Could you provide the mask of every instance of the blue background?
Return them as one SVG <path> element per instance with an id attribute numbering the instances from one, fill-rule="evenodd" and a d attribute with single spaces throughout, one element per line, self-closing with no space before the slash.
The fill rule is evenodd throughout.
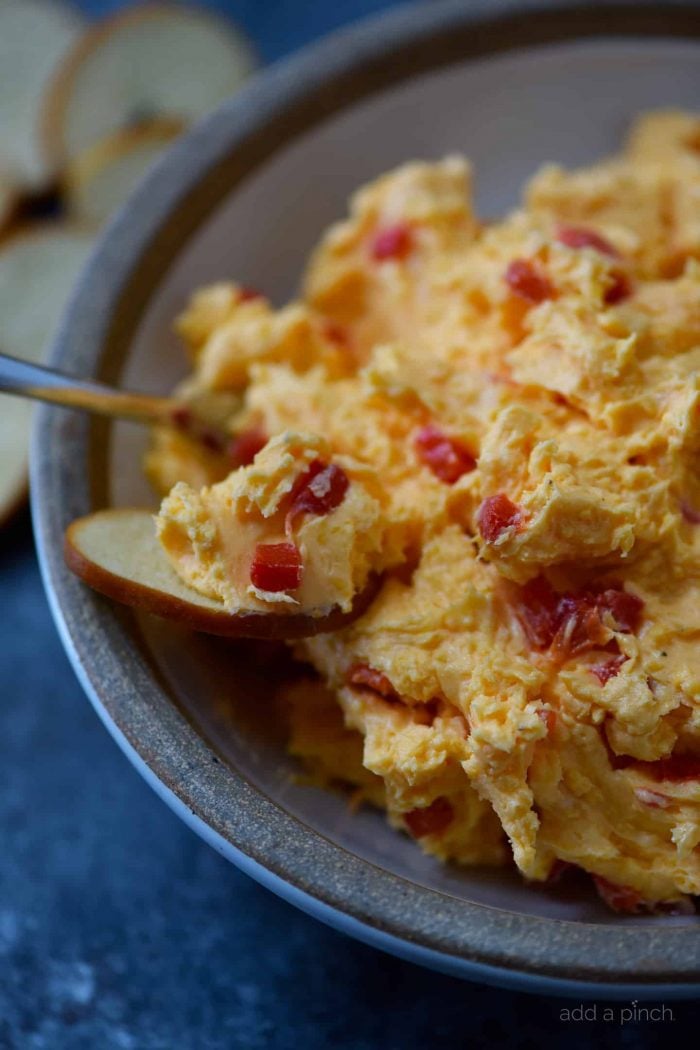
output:
<path id="1" fill-rule="evenodd" d="M 147 788 L 104 732 L 71 672 L 50 619 L 35 560 L 26 512 L 1 534 L 0 593 L 4 618 L 0 649 L 0 1005 L 0 1049 L 215 1050 L 222 1048 L 429 1048 L 506 1047 L 539 1050 L 546 1039 L 553 1046 L 650 1047 L 665 1040 L 697 1042 L 697 1003 L 669 1004 L 676 1020 L 659 1025 L 561 1021 L 560 1010 L 577 1005 L 569 1001 L 537 998 L 461 983 L 390 958 L 333 932 L 286 905 L 235 870 L 185 828 Z M 338 25 L 387 6 L 379 0 L 244 0 L 209 5 L 233 14 L 252 36 L 264 61 L 272 61 Z M 89 14 L 104 14 L 122 5 L 114 0 L 85 1 L 81 5 Z"/>

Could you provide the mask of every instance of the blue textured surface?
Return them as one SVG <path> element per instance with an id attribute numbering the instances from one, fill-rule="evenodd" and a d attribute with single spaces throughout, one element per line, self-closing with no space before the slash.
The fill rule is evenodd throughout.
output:
<path id="1" fill-rule="evenodd" d="M 544 1040 L 572 1049 L 589 1046 L 654 1046 L 662 1040 L 697 1040 L 697 1007 L 688 1003 L 668 1004 L 675 1020 L 622 1023 L 621 1005 L 596 1003 L 597 1020 L 562 1020 L 560 1014 L 576 1003 L 529 997 L 461 983 L 395 960 L 344 938 L 284 904 L 231 867 L 178 822 L 132 770 L 99 723 L 70 670 L 50 618 L 33 553 L 28 515 L 1 534 L 0 587 L 4 620 L 0 646 L 0 834 L 0 1050 L 82 1050 L 218 1050 L 222 1048 L 430 1048 L 505 1047 L 539 1050 Z M 251 33 L 265 59 L 273 59 L 341 23 L 385 6 L 380 0 L 245 0 L 210 5 L 231 12 Z M 107 0 L 81 5 L 94 14 L 121 6 Z M 614 1019 L 603 1021 L 604 1009 L 614 1010 Z"/>

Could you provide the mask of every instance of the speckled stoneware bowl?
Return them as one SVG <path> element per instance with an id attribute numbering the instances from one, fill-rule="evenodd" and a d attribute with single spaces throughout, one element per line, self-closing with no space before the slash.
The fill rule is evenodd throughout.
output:
<path id="1" fill-rule="evenodd" d="M 465 151 L 476 163 L 480 213 L 497 215 L 512 204 L 524 179 L 545 159 L 581 165 L 615 148 L 630 118 L 639 110 L 662 105 L 696 106 L 700 97 L 700 10 L 693 4 L 608 3 L 585 6 L 473 1 L 407 6 L 334 37 L 264 74 L 177 145 L 113 223 L 84 273 L 56 342 L 52 363 L 69 371 L 151 391 L 164 392 L 185 370 L 184 360 L 169 325 L 191 288 L 229 275 L 266 290 L 278 303 L 293 292 L 307 254 L 327 223 L 343 213 L 347 196 L 357 185 L 405 159 Z M 317 917 L 371 944 L 452 974 L 546 993 L 659 998 L 700 993 L 700 926 L 694 918 L 623 918 L 612 916 L 591 896 L 587 884 L 549 890 L 528 886 L 513 873 L 441 867 L 370 811 L 351 816 L 343 799 L 295 781 L 269 702 L 265 672 L 250 645 L 224 645 L 118 608 L 89 591 L 64 569 L 61 551 L 63 529 L 72 518 L 108 504 L 154 503 L 139 473 L 145 432 L 127 425 L 111 427 L 70 413 L 43 409 L 35 437 L 32 483 L 36 529 L 46 585 L 63 640 L 86 691 L 118 744 L 167 803 L 218 851 L 274 891 Z"/>

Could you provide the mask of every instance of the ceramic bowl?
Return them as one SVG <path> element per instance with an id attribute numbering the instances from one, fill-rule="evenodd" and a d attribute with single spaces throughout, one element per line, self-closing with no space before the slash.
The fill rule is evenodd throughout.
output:
<path id="1" fill-rule="evenodd" d="M 179 142 L 112 223 L 83 275 L 54 345 L 53 364 L 68 371 L 147 391 L 164 392 L 185 372 L 184 358 L 170 325 L 192 288 L 229 276 L 265 290 L 276 303 L 293 294 L 305 259 L 326 224 L 343 214 L 347 197 L 358 185 L 405 159 L 463 151 L 476 162 L 478 210 L 492 216 L 512 206 L 523 182 L 544 159 L 580 165 L 615 149 L 632 115 L 647 108 L 671 105 L 696 107 L 700 91 L 700 14 L 694 4 L 609 3 L 581 6 L 474 1 L 407 6 L 347 30 L 268 70 Z M 223 644 L 116 607 L 91 592 L 65 570 L 61 551 L 63 530 L 71 519 L 100 506 L 154 502 L 139 471 L 144 431 L 46 408 L 40 414 L 33 452 L 32 484 L 36 530 L 46 587 L 65 646 L 88 695 L 111 733 L 150 784 L 189 825 L 229 859 L 275 892 L 326 922 L 381 948 L 449 973 L 541 992 L 604 996 L 682 996 L 700 992 L 700 927 L 694 918 L 622 918 L 607 913 L 585 885 L 549 890 L 527 885 L 514 873 L 440 866 L 369 810 L 352 816 L 343 798 L 299 783 L 270 710 L 270 679 L 250 646 Z"/>

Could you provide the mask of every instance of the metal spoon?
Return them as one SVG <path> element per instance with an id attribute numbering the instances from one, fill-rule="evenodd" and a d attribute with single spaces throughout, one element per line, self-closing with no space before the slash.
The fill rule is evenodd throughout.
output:
<path id="1" fill-rule="evenodd" d="M 235 404 L 235 396 L 208 395 L 191 399 L 148 395 L 119 390 L 95 381 L 81 379 L 0 353 L 0 391 L 7 393 L 102 415 L 154 425 L 170 425 L 186 433 L 215 452 L 223 452 L 230 440 L 230 435 L 224 425 L 226 417 L 230 416 Z"/>

